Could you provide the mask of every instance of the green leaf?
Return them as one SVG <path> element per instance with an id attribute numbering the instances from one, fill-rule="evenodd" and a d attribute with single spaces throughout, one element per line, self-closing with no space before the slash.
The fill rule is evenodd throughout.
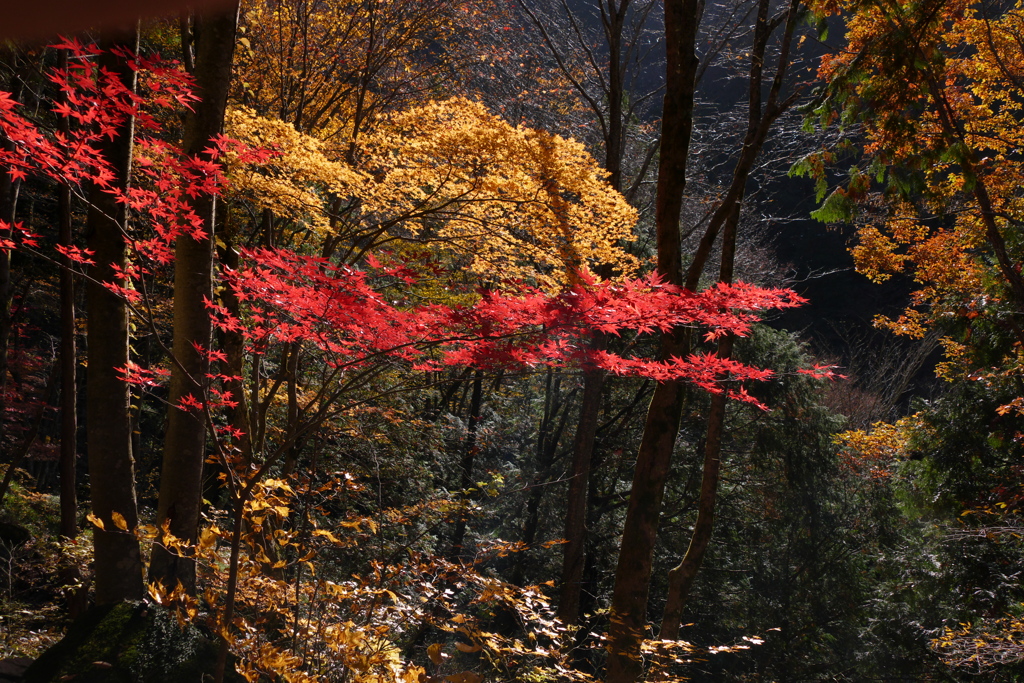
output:
<path id="1" fill-rule="evenodd" d="M 821 207 L 810 213 L 811 217 L 819 221 L 826 223 L 848 222 L 852 220 L 854 216 L 854 204 L 845 193 L 842 188 L 837 188 L 825 200 Z"/>

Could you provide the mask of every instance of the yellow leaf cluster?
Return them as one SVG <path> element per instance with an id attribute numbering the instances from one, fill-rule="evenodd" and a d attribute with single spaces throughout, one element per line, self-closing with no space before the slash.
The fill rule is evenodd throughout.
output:
<path id="1" fill-rule="evenodd" d="M 878 282 L 896 273 L 908 273 L 917 285 L 912 306 L 900 321 L 886 324 L 894 330 L 918 334 L 921 329 L 969 310 L 984 316 L 986 312 L 973 306 L 981 300 L 994 304 L 1009 300 L 1007 274 L 1024 260 L 1019 228 L 1024 222 L 1024 193 L 1020 193 L 1020 180 L 1024 175 L 1024 89 L 1024 50 L 1024 2 L 1016 0 L 996 8 L 961 0 L 947 0 L 926 8 L 913 0 L 887 0 L 875 3 L 856 0 L 815 2 L 817 12 L 845 14 L 848 49 L 824 56 L 818 73 L 834 84 L 835 94 L 871 114 L 863 118 L 864 148 L 891 181 L 882 209 L 866 219 L 853 251 L 859 270 Z M 1005 241 L 1009 263 L 997 259 L 997 241 Z M 900 184 L 912 176 L 915 182 Z"/>
<path id="2" fill-rule="evenodd" d="M 478 572 L 475 567 L 411 551 L 396 554 L 397 565 L 372 562 L 366 575 L 335 581 L 319 577 L 309 560 L 322 553 L 333 557 L 354 546 L 350 541 L 361 536 L 364 519 L 330 530 L 318 529 L 316 519 L 324 519 L 315 501 L 340 494 L 337 485 L 323 486 L 300 480 L 294 488 L 284 481 L 268 479 L 255 495 L 261 502 L 248 512 L 242 543 L 234 616 L 230 629 L 217 622 L 214 626 L 229 639 L 241 673 L 252 682 L 268 677 L 298 683 L 322 680 L 346 680 L 355 683 L 417 683 L 425 680 L 479 682 L 487 676 L 474 670 L 483 667 L 522 673 L 528 681 L 533 674 L 552 680 L 588 681 L 593 679 L 568 667 L 573 635 L 556 621 L 540 588 L 508 585 Z M 430 647 L 425 664 L 434 676 L 428 679 L 426 669 L 405 659 L 395 643 L 420 627 L 426 624 L 459 640 Z M 419 529 L 425 521 L 435 523 L 441 500 L 384 512 L 389 528 L 378 533 L 401 537 Z M 198 567 L 206 575 L 206 604 L 215 607 L 222 604 L 225 580 L 223 563 L 207 559 L 223 532 L 213 526 L 200 541 L 204 560 Z M 531 629 L 526 643 L 481 629 L 481 623 L 497 609 L 514 611 Z M 272 537 L 260 532 L 255 519 L 265 514 L 269 506 L 295 508 L 290 518 L 280 520 L 283 525 L 299 514 L 307 514 L 313 533 L 297 528 L 280 528 Z M 267 553 L 300 557 L 293 575 L 276 574 L 265 567 Z M 467 659 L 457 662 L 444 651 L 451 646 L 464 655 L 475 655 L 480 664 L 467 670 Z M 500 555 L 502 543 L 496 540 L 496 547 L 482 552 Z M 305 500 L 311 507 L 295 505 L 295 499 Z"/>
<path id="3" fill-rule="evenodd" d="M 480 59 L 482 54 L 493 59 L 497 56 L 485 48 L 488 28 L 510 11 L 506 4 L 489 0 L 396 0 L 389 2 L 367 2 L 360 0 L 248 0 L 242 3 L 240 34 L 236 60 L 236 98 L 264 115 L 275 116 L 323 139 L 331 139 L 345 149 L 383 114 L 421 102 L 429 91 L 441 92 L 458 81 L 462 72 L 489 61 Z"/>
<path id="4" fill-rule="evenodd" d="M 460 97 L 420 106 L 393 116 L 364 138 L 361 148 L 365 171 L 379 180 L 366 206 L 369 212 L 395 211 L 398 206 L 409 218 L 403 225 L 408 239 L 426 243 L 441 242 L 452 245 L 468 257 L 468 269 L 479 275 L 499 273 L 506 279 L 531 279 L 546 287 L 562 287 L 578 273 L 603 265 L 613 266 L 621 275 L 634 274 L 637 263 L 618 243 L 631 240 L 637 213 L 606 183 L 606 174 L 580 143 L 525 127 L 514 127 L 488 112 L 483 105 Z"/>
<path id="5" fill-rule="evenodd" d="M 496 285 L 523 280 L 548 289 L 561 289 L 583 273 L 599 273 L 603 276 L 633 276 L 639 264 L 621 245 L 632 240 L 636 212 L 606 181 L 606 174 L 580 143 L 526 127 L 516 127 L 489 113 L 483 105 L 460 97 L 419 106 L 386 118 L 363 137 L 352 167 L 316 139 L 286 123 L 257 116 L 251 109 L 235 108 L 228 115 L 228 133 L 242 142 L 277 152 L 268 163 L 254 164 L 232 159 L 229 168 L 233 196 L 246 199 L 305 230 L 343 241 L 357 255 L 376 244 L 389 243 L 394 250 L 409 247 L 446 255 L 454 266 Z"/>
<path id="6" fill-rule="evenodd" d="M 1024 620 L 1019 616 L 1009 616 L 980 620 L 975 624 L 963 623 L 944 627 L 940 636 L 930 641 L 930 646 L 947 665 L 976 674 L 984 674 L 999 666 L 1005 666 L 1024 660 Z"/>
<path id="7" fill-rule="evenodd" d="M 841 433 L 836 438 L 836 442 L 841 448 L 841 457 L 846 467 L 860 476 L 865 476 L 875 479 L 884 479 L 890 477 L 897 462 L 906 455 L 909 442 L 919 432 L 925 428 L 919 414 L 898 419 L 895 423 L 877 422 L 868 430 L 852 430 Z"/>
<path id="8" fill-rule="evenodd" d="M 258 207 L 285 217 L 323 237 L 331 228 L 325 203 L 331 195 L 358 195 L 366 179 L 346 164 L 331 159 L 317 138 L 300 133 L 291 125 L 280 120 L 260 117 L 250 108 L 233 107 L 226 112 L 225 129 L 228 136 L 255 148 L 270 150 L 275 154 L 267 164 L 241 163 L 237 156 L 228 156 L 228 171 L 231 182 L 231 198 L 247 198 Z"/>

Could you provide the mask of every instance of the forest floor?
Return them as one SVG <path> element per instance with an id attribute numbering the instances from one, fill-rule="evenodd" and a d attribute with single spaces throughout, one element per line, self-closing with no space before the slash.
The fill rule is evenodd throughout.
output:
<path id="1" fill-rule="evenodd" d="M 26 486 L 24 477 L 21 482 L 15 481 L 0 507 L 0 660 L 21 657 L 35 657 L 60 639 L 70 621 L 68 617 L 69 597 L 80 592 L 82 575 L 87 567 L 89 543 L 85 534 L 75 541 L 61 540 L 57 533 L 59 518 L 58 498 L 54 495 L 36 493 Z"/>

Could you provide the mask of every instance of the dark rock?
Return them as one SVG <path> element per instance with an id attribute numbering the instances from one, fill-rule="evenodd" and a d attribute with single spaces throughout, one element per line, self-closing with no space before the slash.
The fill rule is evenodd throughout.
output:
<path id="1" fill-rule="evenodd" d="M 32 662 L 32 659 L 27 657 L 17 657 L 0 660 L 0 683 L 21 683 L 23 674 Z"/>
<path id="2" fill-rule="evenodd" d="M 31 537 L 31 532 L 26 528 L 17 524 L 8 522 L 0 521 L 0 542 L 9 548 L 13 548 L 21 545 L 27 542 Z"/>
<path id="3" fill-rule="evenodd" d="M 72 681 L 76 683 L 197 683 L 211 679 L 217 656 L 217 644 L 196 627 L 179 625 L 174 615 L 159 607 L 143 603 L 124 603 L 92 608 L 73 624 L 64 638 L 48 650 L 26 670 L 21 683 L 55 683 Z M 234 683 L 245 683 L 230 664 L 225 680 Z"/>

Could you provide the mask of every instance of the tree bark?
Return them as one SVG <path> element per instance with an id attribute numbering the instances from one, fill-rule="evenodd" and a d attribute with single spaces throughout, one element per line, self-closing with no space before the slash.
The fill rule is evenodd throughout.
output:
<path id="1" fill-rule="evenodd" d="M 576 624 L 579 620 L 582 584 L 585 563 L 589 481 L 599 419 L 602 394 L 607 374 L 604 370 L 594 368 L 584 371 L 584 388 L 573 446 L 573 457 L 564 530 L 563 564 L 557 616 L 566 624 Z M 625 67 L 623 52 L 623 30 L 627 14 L 632 0 L 599 0 L 601 19 L 608 51 L 607 97 L 607 119 L 604 138 L 605 156 L 604 167 L 608 174 L 608 184 L 621 193 L 623 184 L 622 165 L 625 148 L 624 109 Z M 594 334 L 592 344 L 601 348 L 607 343 L 602 334 Z M 610 268 L 598 269 L 602 276 L 609 275 Z"/>
<path id="2" fill-rule="evenodd" d="M 61 413 L 59 470 L 60 474 L 60 534 L 69 539 L 78 535 L 77 516 L 77 433 L 78 429 L 77 410 L 77 331 L 73 264 L 68 257 L 61 255 L 60 294 L 60 321 L 61 337 L 59 357 L 61 376 L 60 409 Z M 72 193 L 69 183 L 62 183 L 59 192 L 59 229 L 58 242 L 65 247 L 71 246 L 73 242 L 72 207 Z M 63 69 L 67 69 L 67 52 L 60 51 L 59 66 Z M 70 123 L 64 118 L 60 125 L 62 132 L 69 134 Z"/>
<path id="3" fill-rule="evenodd" d="M 7 433 L 6 396 L 11 318 L 11 250 L 0 250 L 0 453 L 2 453 Z M 13 226 L 15 218 L 20 181 L 15 181 L 9 173 L 0 173 L 0 219 Z M 16 47 L 5 50 L 5 59 L 9 62 L 12 72 L 7 89 L 13 100 L 20 101 L 23 93 L 23 83 L 19 73 L 20 54 Z M 3 139 L 2 144 L 6 152 L 14 152 L 14 144 L 9 140 Z"/>
<path id="4" fill-rule="evenodd" d="M 77 433 L 78 429 L 77 412 L 77 338 L 74 276 L 70 259 L 61 255 L 62 269 L 60 275 L 60 322 L 61 336 L 59 360 L 61 370 L 60 479 L 60 534 L 67 538 L 74 538 L 78 534 L 77 519 Z M 65 246 L 72 245 L 71 187 L 64 183 L 60 188 L 59 203 L 59 243 Z"/>
<path id="5" fill-rule="evenodd" d="M 760 0 L 752 44 L 748 85 L 748 121 L 742 149 L 733 171 L 733 176 L 724 200 L 714 213 L 696 254 L 685 285 L 692 290 L 696 287 L 703 267 L 719 232 L 723 235 L 719 282 L 728 284 L 733 282 L 738 226 L 747 183 L 772 124 L 793 100 L 780 103 L 778 99 L 788 62 L 789 48 L 796 22 L 798 2 L 791 2 L 786 20 L 779 60 L 766 100 L 762 99 L 764 63 L 768 42 L 772 29 L 769 18 L 770 0 Z M 712 396 L 708 420 L 697 516 L 689 545 L 681 562 L 668 573 L 669 588 L 659 636 L 663 640 L 678 639 L 681 617 L 712 536 L 719 479 L 727 399 L 723 393 Z M 717 356 L 723 359 L 731 358 L 734 338 L 729 334 L 720 341 Z"/>
<path id="6" fill-rule="evenodd" d="M 633 683 L 641 678 L 643 671 L 641 653 L 654 549 L 665 483 L 680 422 L 684 391 L 680 382 L 663 382 L 657 386 L 649 406 L 643 435 L 636 462 L 614 583 L 609 634 L 608 683 Z M 663 107 L 661 138 L 661 157 L 658 176 L 655 219 L 659 274 L 669 283 L 682 285 L 682 261 L 679 224 L 692 129 L 695 82 L 699 61 L 694 50 L 701 11 L 700 0 L 666 0 L 664 9 L 666 44 L 666 90 Z M 677 330 L 663 336 L 661 354 L 663 360 L 682 353 L 685 343 L 684 332 Z"/>
<path id="7" fill-rule="evenodd" d="M 460 497 L 464 504 L 454 528 L 450 551 L 450 556 L 454 561 L 464 556 L 464 542 L 467 525 L 466 520 L 468 513 L 468 504 L 470 497 L 467 490 L 473 486 L 473 472 L 476 455 L 479 450 L 477 436 L 482 410 L 482 390 L 483 374 L 481 370 L 475 370 L 473 379 L 466 438 L 461 463 Z"/>
<path id="8" fill-rule="evenodd" d="M 133 454 L 131 444 L 130 388 L 118 375 L 115 369 L 125 367 L 129 359 L 128 308 L 124 299 L 102 285 L 108 282 L 120 284 L 115 272 L 127 266 L 126 208 L 100 187 L 90 189 L 90 204 L 87 220 L 87 241 L 96 265 L 90 267 L 86 289 L 88 350 L 87 387 L 87 440 L 92 512 L 105 526 L 94 530 L 96 604 L 104 604 L 127 600 L 140 600 L 143 596 L 143 569 L 139 543 L 133 532 L 138 522 Z M 132 144 L 134 123 L 130 118 L 113 139 L 104 139 L 101 150 L 114 169 L 116 186 L 127 188 L 131 172 Z M 125 86 L 134 91 L 137 77 L 124 58 L 109 53 L 110 48 L 123 47 L 134 53 L 138 47 L 138 28 L 132 33 L 103 41 L 104 52 L 99 58 L 101 67 L 117 75 Z M 111 518 L 115 512 L 124 517 L 128 531 L 119 530 Z"/>
<path id="9" fill-rule="evenodd" d="M 216 221 L 217 201 L 215 196 L 201 196 L 193 199 L 193 208 L 203 221 L 206 236 L 202 239 L 182 235 L 175 243 L 174 308 L 172 352 L 176 360 L 171 375 L 167 434 L 165 440 L 157 515 L 158 526 L 166 525 L 170 534 L 187 543 L 195 543 L 198 531 L 206 441 L 206 420 L 203 410 L 186 410 L 178 407 L 182 399 L 189 396 L 204 402 L 208 357 L 195 348 L 208 349 L 211 342 L 211 324 L 205 301 L 212 300 L 213 236 Z M 211 139 L 222 131 L 234 51 L 238 10 L 236 6 L 220 14 L 196 18 L 195 78 L 200 100 L 187 118 L 184 136 L 184 150 L 191 155 L 200 155 L 210 144 Z M 158 542 L 153 547 L 150 579 L 171 588 L 180 583 L 190 594 L 195 592 L 195 559 L 168 550 L 165 544 Z"/>
<path id="10" fill-rule="evenodd" d="M 573 458 L 569 486 L 564 533 L 566 544 L 564 549 L 561 585 L 557 616 L 566 624 L 578 624 L 585 559 L 587 519 L 591 465 L 599 420 L 602 392 L 607 374 L 600 370 L 590 370 L 584 373 L 584 386 L 580 409 L 580 414 L 573 446 Z"/>

